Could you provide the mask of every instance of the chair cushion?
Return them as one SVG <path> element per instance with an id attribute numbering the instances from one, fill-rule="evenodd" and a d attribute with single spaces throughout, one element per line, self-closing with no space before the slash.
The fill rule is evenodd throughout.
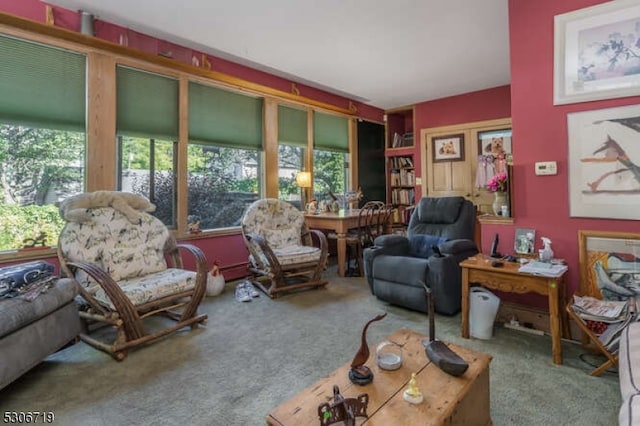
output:
<path id="1" fill-rule="evenodd" d="M 446 237 L 423 234 L 419 235 L 413 235 L 409 238 L 410 246 L 410 250 L 409 255 L 415 257 L 428 258 L 434 254 L 432 246 L 438 246 L 444 242 L 445 242 L 449 239 Z"/>
<path id="2" fill-rule="evenodd" d="M 109 273 L 114 280 L 118 281 L 125 279 L 157 272 L 166 269 L 166 262 L 164 258 L 164 245 L 169 236 L 168 230 L 160 220 L 147 213 L 141 213 L 141 224 L 132 224 L 125 215 L 112 208 L 97 208 L 91 210 L 91 221 L 84 223 L 68 222 L 62 232 L 60 238 L 60 243 L 65 257 L 72 261 L 82 261 L 96 264 Z M 79 274 L 78 281 L 86 288 L 96 290 L 94 282 Z"/>
<path id="3" fill-rule="evenodd" d="M 321 251 L 319 248 L 311 246 L 294 246 L 285 248 L 273 250 L 281 265 L 286 265 L 310 262 L 319 262 L 321 255 Z"/>
<path id="4" fill-rule="evenodd" d="M 302 213 L 289 203 L 276 199 L 272 199 L 268 198 L 259 200 L 253 203 L 247 210 L 242 220 L 242 226 L 245 234 L 254 234 L 261 235 L 269 241 L 263 232 L 266 229 L 274 230 L 278 229 L 293 228 L 299 231 L 305 226 L 304 217 Z"/>
<path id="5" fill-rule="evenodd" d="M 296 228 L 282 228 L 278 229 L 263 229 L 263 236 L 267 241 L 269 245 L 273 249 L 282 249 L 293 246 L 300 246 L 301 242 L 300 229 Z"/>
<path id="6" fill-rule="evenodd" d="M 192 289 L 195 285 L 196 276 L 196 272 L 187 270 L 169 268 L 164 270 L 146 275 L 141 277 L 137 277 L 119 281 L 118 283 L 124 293 L 135 306 L 156 300 L 169 295 Z M 95 296 L 98 301 L 113 310 L 114 306 L 102 288 L 96 292 Z"/>
<path id="7" fill-rule="evenodd" d="M 440 198 L 422 198 L 417 208 L 418 218 L 420 222 L 435 224 L 452 224 L 456 222 L 458 218 L 460 209 L 465 199 L 462 197 L 444 197 Z"/>

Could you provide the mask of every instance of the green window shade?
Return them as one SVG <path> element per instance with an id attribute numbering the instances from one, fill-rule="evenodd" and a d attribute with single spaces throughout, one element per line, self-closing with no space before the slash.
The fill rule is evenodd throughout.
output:
<path id="1" fill-rule="evenodd" d="M 118 65 L 116 76 L 117 116 L 116 120 L 117 132 L 121 135 L 169 140 L 178 140 L 178 101 L 179 85 L 176 79 L 163 76 Z"/>
<path id="2" fill-rule="evenodd" d="M 0 35 L 0 111 L 0 122 L 33 127 L 85 132 L 86 100 L 86 59 L 84 55 L 53 47 Z"/>
<path id="3" fill-rule="evenodd" d="M 314 111 L 314 147 L 317 149 L 347 153 L 349 151 L 348 136 L 348 122 L 346 118 L 322 113 Z"/>
<path id="4" fill-rule="evenodd" d="M 263 107 L 261 98 L 256 98 L 201 84 L 189 82 L 189 138 L 190 142 L 248 149 L 262 149 L 262 137 Z"/>
<path id="5" fill-rule="evenodd" d="M 306 111 L 279 105 L 278 110 L 278 142 L 283 144 L 307 148 L 307 113 Z"/>

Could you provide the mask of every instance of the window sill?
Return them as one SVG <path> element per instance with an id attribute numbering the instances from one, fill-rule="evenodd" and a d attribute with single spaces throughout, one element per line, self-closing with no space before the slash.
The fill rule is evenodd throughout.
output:
<path id="1" fill-rule="evenodd" d="M 0 251 L 0 264 L 5 263 L 13 263 L 17 261 L 35 260 L 38 259 L 54 258 L 57 257 L 56 247 L 47 247 L 45 248 L 36 248 L 24 250 L 17 249 L 15 250 Z"/>

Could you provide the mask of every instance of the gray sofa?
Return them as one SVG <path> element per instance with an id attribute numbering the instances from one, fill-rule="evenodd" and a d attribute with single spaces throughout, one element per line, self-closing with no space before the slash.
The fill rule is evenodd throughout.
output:
<path id="1" fill-rule="evenodd" d="M 618 366 L 622 403 L 619 413 L 619 425 L 624 426 L 640 425 L 640 322 L 632 322 L 623 332 L 620 339 L 619 358 Z"/>
<path id="2" fill-rule="evenodd" d="M 38 364 L 48 356 L 76 339 L 81 329 L 81 325 L 76 304 L 73 299 L 77 294 L 77 284 L 74 280 L 66 279 L 59 279 L 54 286 L 38 296 L 32 301 L 27 301 L 20 298 L 0 299 L 0 389 L 5 387 L 30 369 Z"/>
<path id="3" fill-rule="evenodd" d="M 479 252 L 473 240 L 476 216 L 474 204 L 462 197 L 450 197 L 434 198 L 424 197 L 419 202 L 411 216 L 407 231 L 407 237 L 399 235 L 384 235 L 375 239 L 374 246 L 364 250 L 365 274 L 373 294 L 379 299 L 417 311 L 428 312 L 423 282 L 431 289 L 435 302 L 435 310 L 439 313 L 453 315 L 461 309 L 461 273 L 459 262 Z M 442 256 L 438 256 L 432 249 L 434 245 L 439 247 Z"/>

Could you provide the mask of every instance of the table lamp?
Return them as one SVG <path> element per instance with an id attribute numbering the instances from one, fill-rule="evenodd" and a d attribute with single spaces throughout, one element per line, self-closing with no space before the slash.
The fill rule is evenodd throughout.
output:
<path id="1" fill-rule="evenodd" d="M 301 188 L 301 194 L 302 192 L 301 201 L 301 207 L 303 211 L 306 205 L 307 195 L 307 188 L 311 188 L 311 173 L 304 171 L 299 171 L 296 175 L 296 185 Z"/>

